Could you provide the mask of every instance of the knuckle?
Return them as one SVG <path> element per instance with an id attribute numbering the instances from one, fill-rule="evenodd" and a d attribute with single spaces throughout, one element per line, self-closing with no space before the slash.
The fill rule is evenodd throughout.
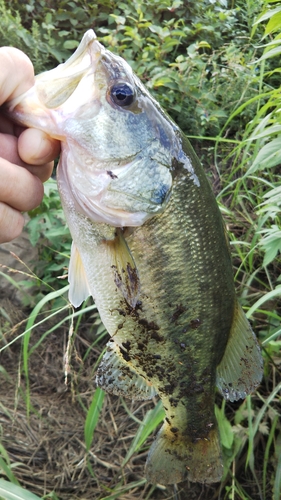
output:
<path id="1" fill-rule="evenodd" d="M 0 202 L 0 243 L 8 242 L 14 239 L 19 236 L 22 231 L 24 224 L 24 218 L 21 213 L 14 209 L 4 203 Z"/>

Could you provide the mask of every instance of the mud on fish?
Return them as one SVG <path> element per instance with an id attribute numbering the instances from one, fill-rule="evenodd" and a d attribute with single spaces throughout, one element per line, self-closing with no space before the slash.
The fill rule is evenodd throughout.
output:
<path id="1" fill-rule="evenodd" d="M 207 483 L 220 481 L 223 469 L 217 422 L 213 411 L 216 387 L 230 402 L 244 397 L 257 387 L 262 377 L 262 359 L 256 338 L 235 295 L 230 254 L 224 223 L 204 171 L 186 137 L 148 92 L 125 61 L 104 48 L 98 41 L 93 31 L 89 30 L 70 59 L 56 68 L 37 76 L 34 87 L 8 104 L 8 113 L 21 124 L 38 128 L 61 140 L 62 151 L 58 169 L 58 186 L 65 214 L 73 239 L 69 271 L 69 299 L 76 308 L 89 295 L 93 296 L 103 322 L 111 337 L 97 374 L 97 384 L 108 392 L 136 399 L 148 399 L 158 394 L 165 410 L 165 421 L 149 451 L 146 467 L 146 478 L 153 483 L 174 483 L 187 479 Z"/>

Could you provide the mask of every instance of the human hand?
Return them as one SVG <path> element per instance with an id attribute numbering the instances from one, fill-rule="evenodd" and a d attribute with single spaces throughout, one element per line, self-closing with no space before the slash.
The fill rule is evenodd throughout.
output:
<path id="1" fill-rule="evenodd" d="M 60 142 L 51 138 L 44 133 L 36 129 L 19 127 L 2 114 L 0 108 L 0 243 L 10 241 L 15 238 L 21 233 L 24 223 L 24 218 L 21 212 L 33 209 L 41 203 L 43 196 L 43 182 L 49 178 L 52 172 L 54 159 L 58 156 L 60 149 Z M 5 102 L 18 96 L 34 85 L 34 72 L 32 64 L 28 57 L 17 49 L 3 46 L 0 50 L 0 106 Z"/>

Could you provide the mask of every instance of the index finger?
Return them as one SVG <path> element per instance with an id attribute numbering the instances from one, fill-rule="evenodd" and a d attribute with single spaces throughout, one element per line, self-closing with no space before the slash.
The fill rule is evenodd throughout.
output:
<path id="1" fill-rule="evenodd" d="M 0 47 L 0 65 L 1 69 L 0 76 L 0 105 L 6 101 L 16 97 L 28 90 L 28 89 L 34 85 L 34 71 L 32 63 L 28 57 L 21 51 L 12 47 Z"/>

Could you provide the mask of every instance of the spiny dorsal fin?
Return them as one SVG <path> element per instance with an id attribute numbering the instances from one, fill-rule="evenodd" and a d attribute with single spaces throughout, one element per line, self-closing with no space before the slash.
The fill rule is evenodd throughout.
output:
<path id="1" fill-rule="evenodd" d="M 69 292 L 69 299 L 75 308 L 76 307 L 80 306 L 83 301 L 91 294 L 83 264 L 81 258 L 80 254 L 74 242 L 72 242 L 70 262 L 68 272 L 68 280 L 70 285 Z"/>
<path id="2" fill-rule="evenodd" d="M 131 369 L 128 362 L 124 361 L 119 348 L 114 341 L 109 341 L 107 345 L 107 350 L 98 369 L 97 373 L 96 382 L 99 387 L 110 393 L 123 396 L 131 399 L 144 400 L 150 399 L 157 394 L 154 387 L 148 384 L 146 380 Z"/>
<path id="3" fill-rule="evenodd" d="M 224 398 L 233 401 L 242 398 L 254 391 L 260 383 L 263 372 L 263 368 L 262 358 L 259 345 L 244 312 L 241 307 L 237 302 L 235 309 L 234 317 L 231 332 L 223 358 L 217 369 L 217 386 Z"/>
<path id="4" fill-rule="evenodd" d="M 123 235 L 121 229 L 116 229 L 116 238 L 112 241 L 107 241 L 106 243 L 112 251 L 112 269 L 114 277 L 114 281 L 117 287 L 129 305 L 133 308 L 135 308 L 139 297 L 140 287 L 140 283 L 137 268 L 131 252 Z"/>

